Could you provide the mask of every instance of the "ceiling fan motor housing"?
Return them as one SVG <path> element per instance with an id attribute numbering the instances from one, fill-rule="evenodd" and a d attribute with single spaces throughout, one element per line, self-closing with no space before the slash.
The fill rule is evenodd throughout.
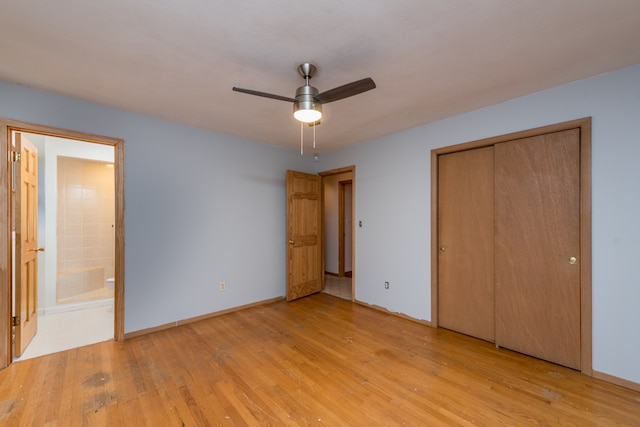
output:
<path id="1" fill-rule="evenodd" d="M 317 89 L 309 85 L 305 85 L 300 87 L 296 91 L 295 101 L 293 108 L 294 112 L 301 110 L 314 110 L 322 112 L 321 104 L 314 97 L 319 93 Z"/>
<path id="2" fill-rule="evenodd" d="M 309 81 L 317 72 L 317 66 L 308 62 L 298 65 L 298 72 L 305 80 L 305 85 L 298 88 L 296 91 L 295 101 L 293 107 L 294 115 L 298 120 L 309 123 L 317 121 L 322 115 L 322 109 L 321 104 L 316 98 L 319 92 L 317 89 L 309 85 Z M 312 111 L 315 111 L 320 114 L 312 114 Z"/>

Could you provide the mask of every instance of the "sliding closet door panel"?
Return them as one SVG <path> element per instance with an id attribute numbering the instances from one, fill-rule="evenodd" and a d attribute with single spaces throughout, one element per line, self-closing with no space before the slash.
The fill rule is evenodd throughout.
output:
<path id="1" fill-rule="evenodd" d="M 497 144 L 495 148 L 495 210 L 496 344 L 511 349 L 576 369 L 580 368 L 580 250 L 579 240 L 580 198 L 580 145 L 579 130 L 575 129 Z"/>
<path id="2" fill-rule="evenodd" d="M 438 314 L 440 326 L 459 332 L 493 342 L 495 338 L 494 289 L 494 219 L 493 184 L 494 179 L 493 160 L 493 146 L 448 154 L 439 156 L 438 177 L 439 188 L 438 215 L 439 244 L 438 267 Z"/>

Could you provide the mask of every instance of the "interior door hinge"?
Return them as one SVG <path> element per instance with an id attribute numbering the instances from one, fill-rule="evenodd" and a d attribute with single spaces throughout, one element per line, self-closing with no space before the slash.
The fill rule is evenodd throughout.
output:
<path id="1" fill-rule="evenodd" d="M 12 326 L 19 326 L 21 321 L 20 316 L 13 316 L 12 319 Z"/>
<path id="2" fill-rule="evenodd" d="M 21 158 L 21 154 L 20 152 L 12 151 L 11 154 L 11 161 L 16 162 L 20 162 Z"/>

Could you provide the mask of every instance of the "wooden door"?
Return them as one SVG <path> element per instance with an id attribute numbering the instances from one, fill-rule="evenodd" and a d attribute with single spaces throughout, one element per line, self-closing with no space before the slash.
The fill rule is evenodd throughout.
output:
<path id="1" fill-rule="evenodd" d="M 493 219 L 494 215 L 493 194 L 494 169 L 493 162 L 493 146 L 441 155 L 438 160 L 438 315 L 440 326 L 489 341 L 495 341 L 494 279 L 494 240 Z"/>
<path id="2" fill-rule="evenodd" d="M 581 305 L 580 260 L 580 134 L 578 128 L 503 143 L 495 144 L 495 208 L 496 344 L 517 351 L 580 370 Z"/>
<path id="3" fill-rule="evenodd" d="M 287 282 L 286 299 L 289 301 L 321 291 L 323 287 L 321 227 L 321 180 L 320 176 L 293 171 L 287 171 L 286 187 L 287 201 Z"/>
<path id="4" fill-rule="evenodd" d="M 16 197 L 15 215 L 16 237 L 15 291 L 15 314 L 16 318 L 15 337 L 15 357 L 21 356 L 37 331 L 37 292 L 38 270 L 38 252 L 43 249 L 37 247 L 38 240 L 37 231 L 38 211 L 37 148 L 20 133 L 15 133 L 16 150 L 21 156 L 15 167 Z"/>

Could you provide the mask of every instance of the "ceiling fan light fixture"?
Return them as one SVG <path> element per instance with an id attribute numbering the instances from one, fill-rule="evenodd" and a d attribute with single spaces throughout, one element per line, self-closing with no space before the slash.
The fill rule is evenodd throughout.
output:
<path id="1" fill-rule="evenodd" d="M 293 103 L 294 117 L 298 120 L 305 123 L 312 123 L 321 119 L 322 115 L 322 108 L 321 103 L 316 101 L 315 97 L 318 93 L 318 90 L 308 84 L 308 80 L 309 76 L 307 76 L 307 84 L 297 89 L 296 93 L 295 102 Z"/>
<path id="2" fill-rule="evenodd" d="M 307 123 L 313 123 L 319 121 L 322 117 L 322 110 L 320 104 L 311 102 L 311 103 L 303 101 L 294 103 L 294 118 L 302 122 Z"/>

